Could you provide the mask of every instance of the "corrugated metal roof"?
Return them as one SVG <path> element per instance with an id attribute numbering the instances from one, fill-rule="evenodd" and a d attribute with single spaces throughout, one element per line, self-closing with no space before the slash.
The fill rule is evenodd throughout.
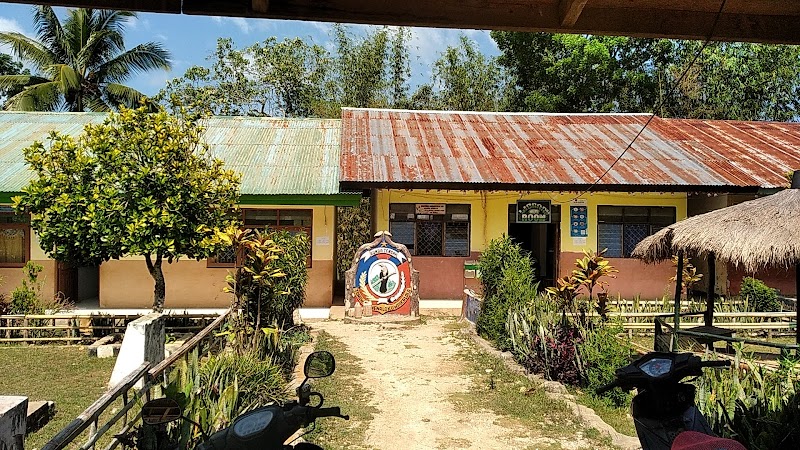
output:
<path id="1" fill-rule="evenodd" d="M 241 117 L 212 117 L 206 123 L 207 129 L 204 137 L 214 156 L 225 161 L 226 166 L 242 173 L 241 195 L 323 195 L 338 194 L 340 133 L 340 119 L 288 119 Z M 0 192 L 18 192 L 29 182 L 33 175 L 25 166 L 22 150 L 36 140 L 44 140 L 52 129 L 75 136 L 81 132 L 85 124 L 102 122 L 106 114 L 90 113 L 36 113 L 4 112 L 0 115 Z"/>
<path id="2" fill-rule="evenodd" d="M 355 109 L 343 109 L 341 172 L 341 185 L 348 188 L 371 185 L 438 185 L 467 188 L 471 183 L 493 188 L 511 187 L 550 188 L 585 186 L 594 182 L 614 161 L 647 120 L 647 114 L 580 114 L 492 113 Z M 800 124 L 661 119 L 656 117 L 632 147 L 601 181 L 599 188 L 636 185 L 642 187 L 685 190 L 708 188 L 780 187 L 786 184 L 784 173 L 800 166 Z"/>

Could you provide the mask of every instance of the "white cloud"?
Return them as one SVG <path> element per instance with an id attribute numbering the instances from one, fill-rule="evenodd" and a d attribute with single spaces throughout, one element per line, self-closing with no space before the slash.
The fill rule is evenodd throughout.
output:
<path id="1" fill-rule="evenodd" d="M 132 30 L 136 30 L 141 29 L 146 30 L 150 30 L 151 24 L 148 19 L 137 15 L 138 16 L 128 18 L 126 23 L 128 27 Z"/>
<path id="2" fill-rule="evenodd" d="M 0 17 L 0 32 L 15 32 L 23 34 L 26 34 L 24 29 L 16 20 L 3 17 Z M 11 54 L 11 48 L 6 45 L 0 45 L 0 53 Z"/>
<path id="3" fill-rule="evenodd" d="M 16 20 L 3 17 L 0 17 L 0 32 L 15 32 L 25 34 L 23 27 Z"/>
<path id="4" fill-rule="evenodd" d="M 242 34 L 249 34 L 256 31 L 268 31 L 271 27 L 269 21 L 265 19 L 248 19 L 237 17 L 228 17 L 212 16 L 211 18 L 215 23 L 224 27 L 231 24 L 237 27 Z"/>

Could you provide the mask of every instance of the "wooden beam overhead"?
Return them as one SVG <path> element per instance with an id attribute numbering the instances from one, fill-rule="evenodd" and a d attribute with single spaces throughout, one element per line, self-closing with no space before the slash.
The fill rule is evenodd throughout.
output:
<path id="1" fill-rule="evenodd" d="M 560 0 L 559 11 L 560 9 L 561 26 L 570 28 L 574 26 L 581 14 L 588 0 Z"/>
<path id="2" fill-rule="evenodd" d="M 252 17 L 349 23 L 567 33 L 686 39 L 705 39 L 713 26 L 722 0 L 380 0 L 374 1 L 352 0 L 171 0 L 3 0 L 20 3 L 38 3 L 62 6 L 74 6 L 239 17 Z M 716 31 L 714 40 L 800 44 L 800 1 L 762 0 L 727 0 Z"/>
<path id="3" fill-rule="evenodd" d="M 252 0 L 251 6 L 254 13 L 267 14 L 269 7 L 269 0 Z"/>

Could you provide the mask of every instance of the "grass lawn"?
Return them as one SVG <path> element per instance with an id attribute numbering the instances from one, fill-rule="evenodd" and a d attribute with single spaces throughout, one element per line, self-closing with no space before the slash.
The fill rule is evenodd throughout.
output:
<path id="1" fill-rule="evenodd" d="M 4 368 L 0 381 L 0 395 L 21 395 L 30 397 L 28 401 L 51 400 L 56 403 L 56 414 L 54 419 L 39 431 L 27 437 L 25 449 L 38 449 L 78 415 L 104 392 L 115 362 L 115 358 L 101 359 L 88 357 L 84 348 L 77 346 L 15 346 L 13 347 L 0 347 L 0 367 Z"/>

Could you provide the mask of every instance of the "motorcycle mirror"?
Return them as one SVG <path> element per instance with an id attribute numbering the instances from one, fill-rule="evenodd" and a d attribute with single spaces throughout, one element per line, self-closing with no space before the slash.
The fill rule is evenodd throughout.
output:
<path id="1" fill-rule="evenodd" d="M 182 414 L 179 404 L 174 400 L 167 398 L 160 398 L 149 401 L 142 406 L 142 419 L 145 424 L 152 425 L 157 425 L 172 422 L 181 418 Z"/>
<path id="2" fill-rule="evenodd" d="M 335 360 L 333 355 L 327 351 L 315 351 L 308 356 L 305 362 L 304 371 L 306 378 L 321 378 L 329 376 L 335 371 Z"/>

